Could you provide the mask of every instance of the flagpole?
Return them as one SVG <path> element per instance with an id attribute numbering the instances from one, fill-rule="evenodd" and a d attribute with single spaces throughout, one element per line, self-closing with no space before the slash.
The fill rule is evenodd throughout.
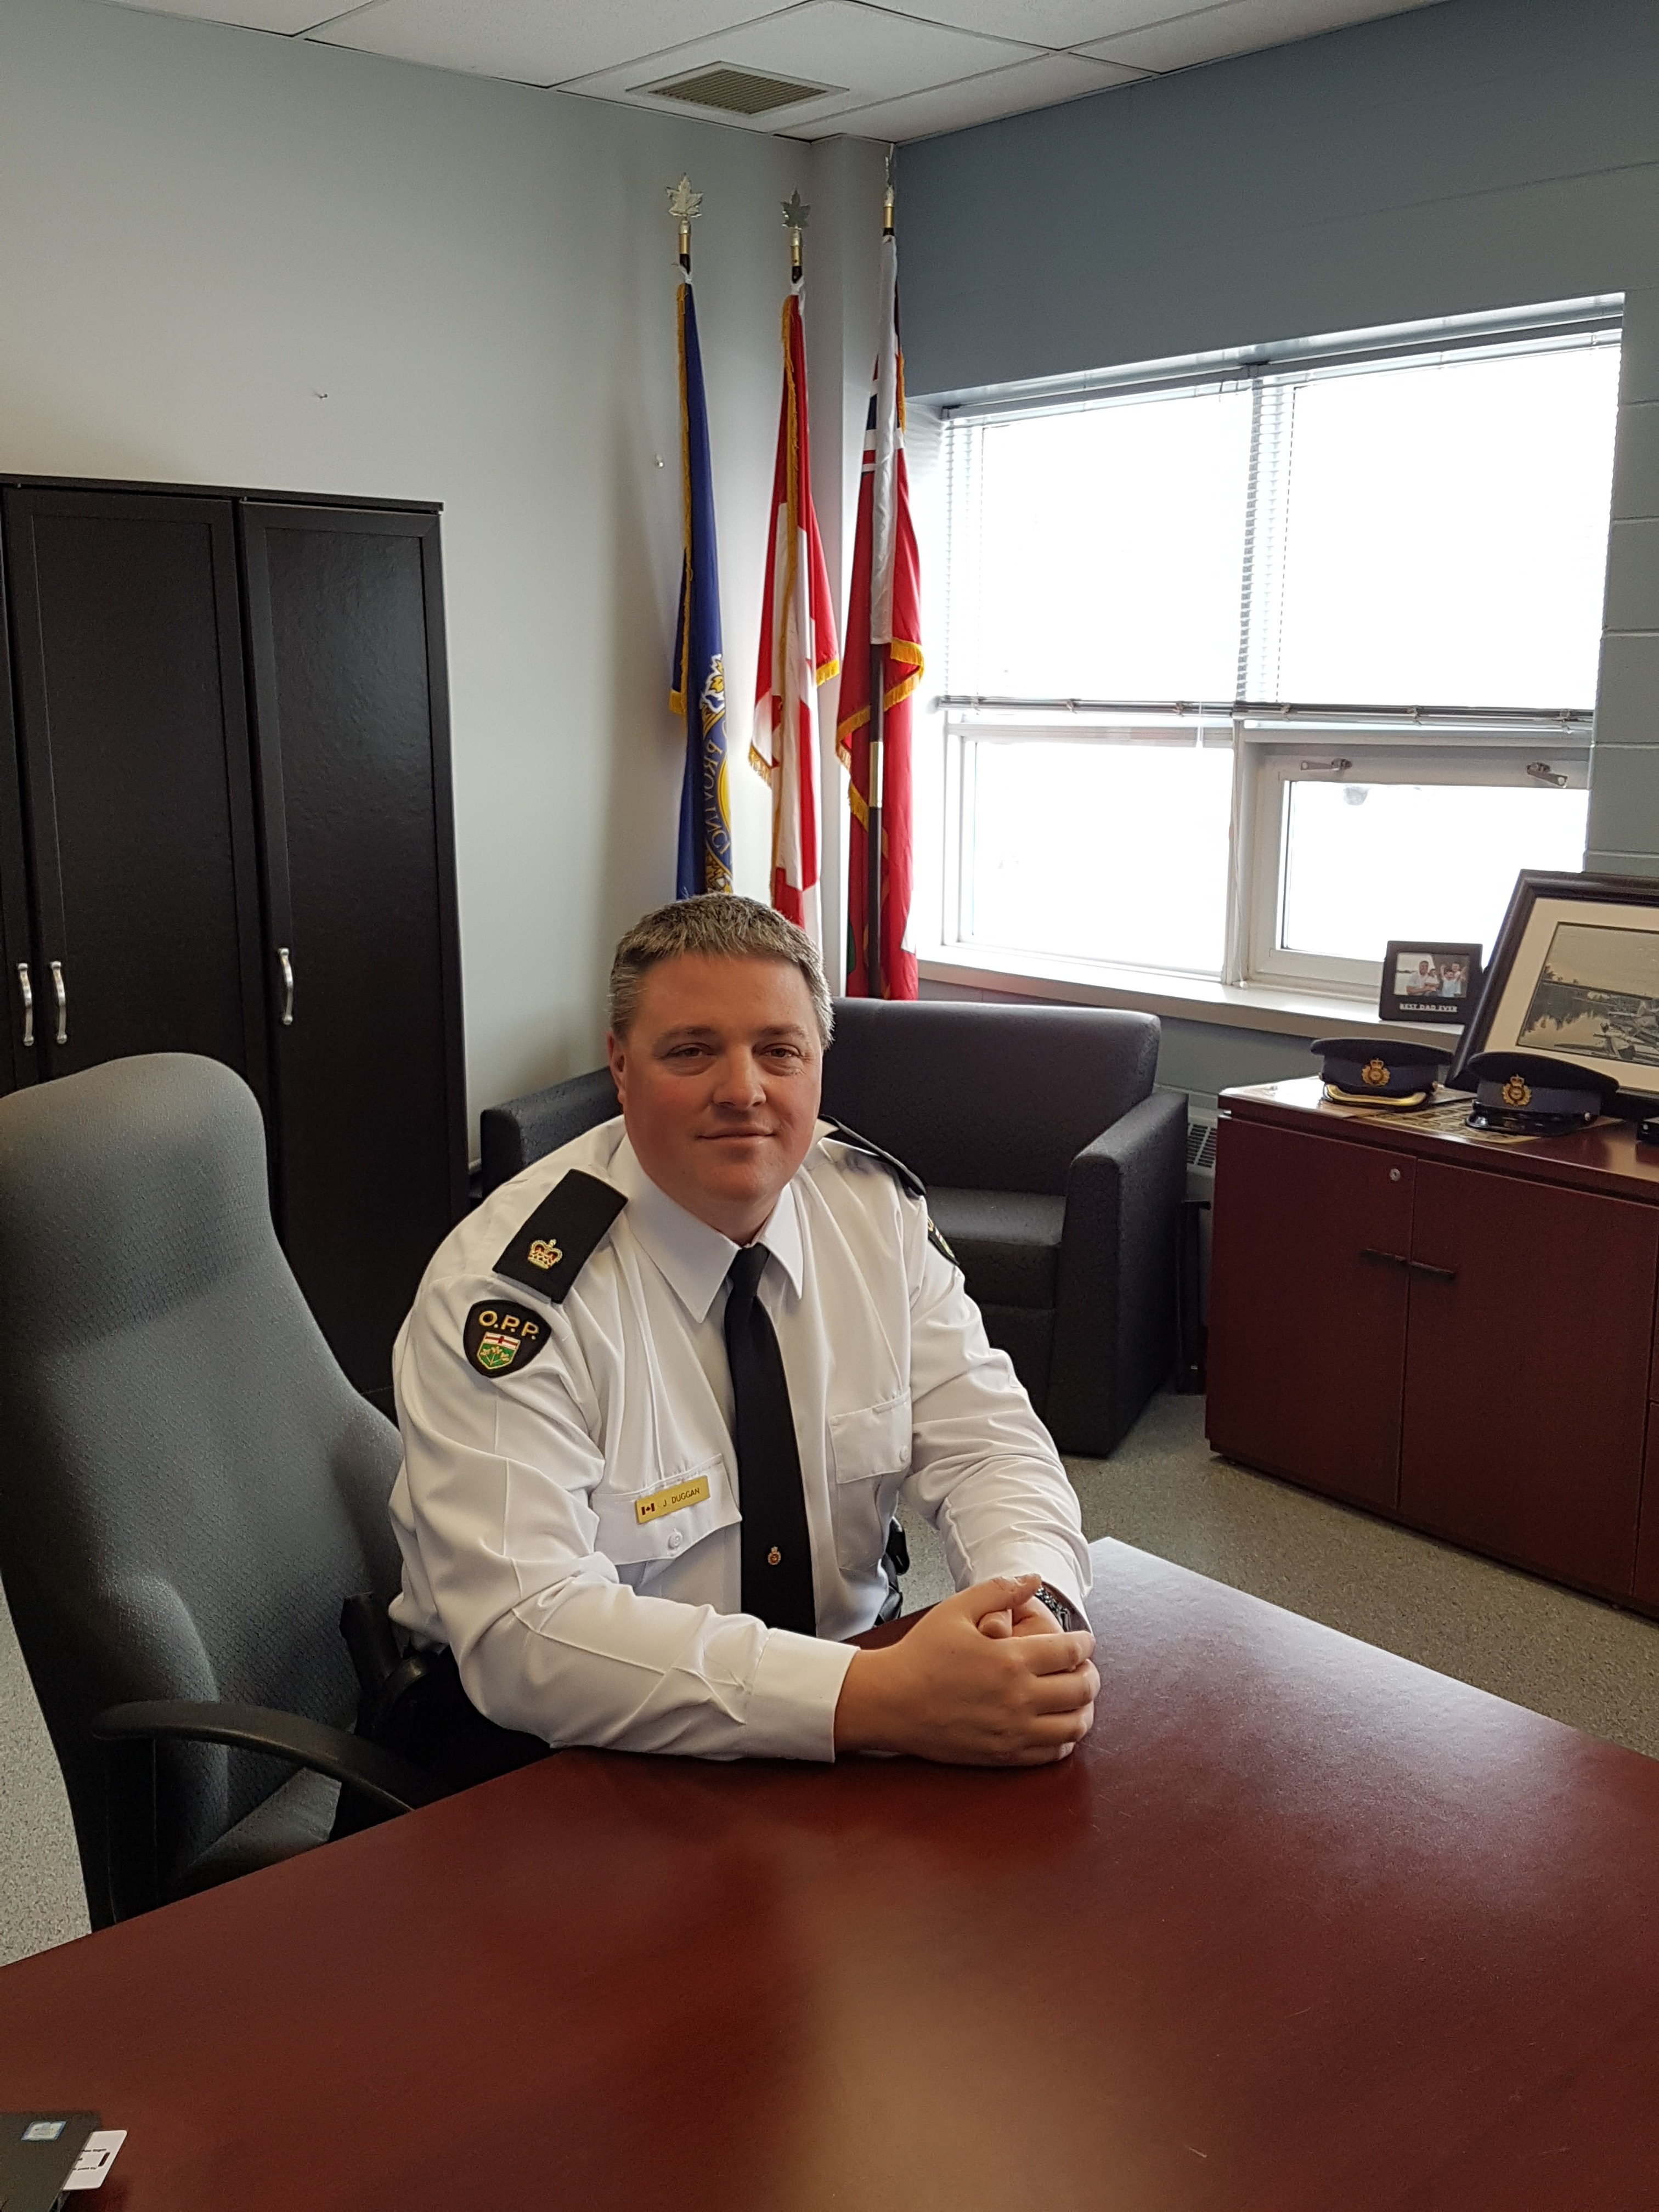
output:
<path id="1" fill-rule="evenodd" d="M 885 647 L 872 641 L 871 647 L 870 701 L 868 741 L 866 855 L 868 865 L 868 887 L 866 896 L 866 994 L 873 1000 L 882 997 L 883 833 L 882 827 L 884 775 L 884 709 Z M 892 149 L 888 151 L 884 204 L 883 240 L 893 237 L 895 200 Z"/>

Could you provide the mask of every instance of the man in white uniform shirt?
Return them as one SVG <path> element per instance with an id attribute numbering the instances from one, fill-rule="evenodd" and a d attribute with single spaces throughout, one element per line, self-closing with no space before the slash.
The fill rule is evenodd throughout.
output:
<path id="1" fill-rule="evenodd" d="M 391 1500 L 404 1577 L 392 1613 L 417 1646 L 453 1652 L 469 1724 L 483 1715 L 508 1765 L 548 1745 L 586 1744 L 721 1758 L 893 1752 L 959 1763 L 1036 1765 L 1066 1756 L 1091 1724 L 1097 1680 L 1081 1608 L 1091 1572 L 1074 1492 L 1005 1354 L 992 1347 L 908 1172 L 817 1118 L 830 1003 L 811 940 L 767 907 L 720 895 L 663 908 L 623 938 L 612 970 L 610 1060 L 623 1113 L 522 1172 L 454 1230 L 430 1263 L 393 1355 L 404 1463 Z M 883 1554 L 899 1499 L 938 1529 L 958 1591 L 890 1648 L 862 1652 L 841 1641 L 874 1624 L 890 1589 Z"/>

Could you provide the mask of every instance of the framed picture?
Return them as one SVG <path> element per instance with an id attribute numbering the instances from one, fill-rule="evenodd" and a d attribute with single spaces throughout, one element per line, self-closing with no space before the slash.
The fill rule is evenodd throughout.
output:
<path id="1" fill-rule="evenodd" d="M 1477 944 L 1431 945 L 1412 941 L 1389 941 L 1384 955 L 1378 1018 L 1386 1020 L 1405 1020 L 1449 1024 L 1467 1024 L 1480 987 L 1482 947 Z"/>
<path id="2" fill-rule="evenodd" d="M 1659 1097 L 1659 880 L 1523 871 L 1516 883 L 1473 1015 L 1466 1026 L 1446 1081 L 1455 1088 L 1468 1061 L 1481 1051 L 1512 1048 L 1548 1054 L 1618 1079 L 1622 1091 L 1641 1097 Z"/>

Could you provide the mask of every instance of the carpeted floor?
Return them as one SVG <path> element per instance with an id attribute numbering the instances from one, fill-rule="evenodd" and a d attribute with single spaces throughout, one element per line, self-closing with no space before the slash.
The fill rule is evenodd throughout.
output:
<path id="1" fill-rule="evenodd" d="M 1659 1756 L 1659 1627 L 1213 1459 L 1203 1440 L 1201 1399 L 1158 1397 L 1112 1460 L 1068 1462 L 1090 1537 L 1112 1535 L 1420 1662 L 1652 1756 Z M 0 1962 L 83 1933 L 87 1923 L 66 1799 L 8 1618 L 0 1612 Z M 914 1567 L 906 1584 L 908 1610 L 950 1593 L 939 1546 L 926 1527 L 909 1531 Z"/>

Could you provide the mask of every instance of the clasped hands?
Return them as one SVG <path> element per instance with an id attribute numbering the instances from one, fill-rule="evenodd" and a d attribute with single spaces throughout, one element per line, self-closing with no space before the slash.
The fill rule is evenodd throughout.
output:
<path id="1" fill-rule="evenodd" d="M 1049 1764 L 1067 1757 L 1091 1727 L 1100 1679 L 1091 1660 L 1095 1641 L 1089 1631 L 1061 1632 L 1036 1596 L 1039 1576 L 993 1577 L 935 1606 L 899 1641 L 879 1650 L 859 1651 L 845 1675 L 835 1717 L 835 1750 L 908 1754 L 945 1763 L 988 1765 Z"/>

